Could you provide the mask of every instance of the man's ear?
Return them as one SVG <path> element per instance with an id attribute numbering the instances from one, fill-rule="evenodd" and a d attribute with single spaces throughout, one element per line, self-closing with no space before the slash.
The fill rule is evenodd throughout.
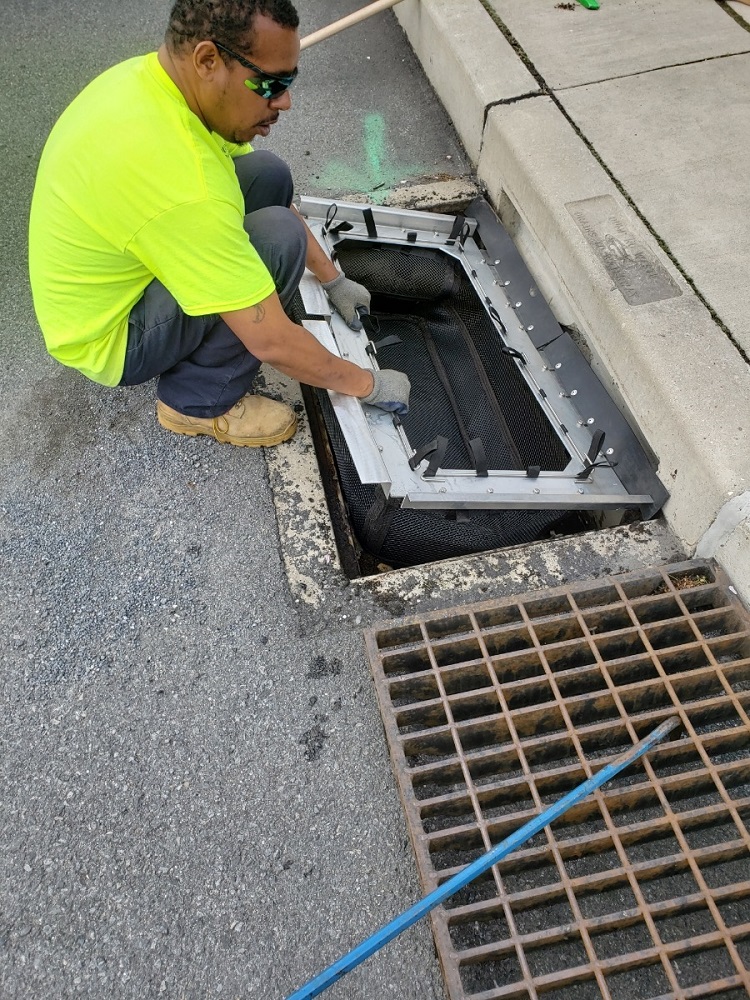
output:
<path id="1" fill-rule="evenodd" d="M 192 63 L 197 74 L 204 80 L 210 80 L 214 78 L 217 73 L 225 69 L 225 65 L 216 47 L 212 41 L 208 40 L 201 40 L 195 47 L 192 54 Z"/>

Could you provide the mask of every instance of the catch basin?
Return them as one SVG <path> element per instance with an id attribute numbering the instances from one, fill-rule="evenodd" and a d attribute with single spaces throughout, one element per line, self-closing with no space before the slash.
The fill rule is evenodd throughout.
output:
<path id="1" fill-rule="evenodd" d="M 462 216 L 449 216 L 305 199 L 300 207 L 315 235 L 347 275 L 372 291 L 372 303 L 361 333 L 353 333 L 331 309 L 316 279 L 308 275 L 302 285 L 305 326 L 332 352 L 372 370 L 393 368 L 408 374 L 412 387 L 409 414 L 396 416 L 331 391 L 308 390 L 306 402 L 344 568 L 351 578 L 384 569 L 414 566 L 655 516 L 668 495 L 656 474 L 656 461 L 593 372 L 569 332 L 560 328 L 514 245 L 486 202 L 478 198 Z"/>

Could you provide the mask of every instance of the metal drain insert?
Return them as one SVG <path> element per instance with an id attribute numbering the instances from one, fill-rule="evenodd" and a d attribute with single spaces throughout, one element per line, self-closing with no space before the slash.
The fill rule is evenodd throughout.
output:
<path id="1" fill-rule="evenodd" d="M 369 631 L 366 638 L 383 720 L 424 888 L 429 892 L 646 735 L 669 715 L 679 714 L 683 728 L 629 770 L 432 913 L 433 931 L 451 1000 L 468 997 L 573 1000 L 720 997 L 735 1000 L 750 994 L 750 618 L 715 564 L 694 561 L 519 597 L 438 612 Z"/>

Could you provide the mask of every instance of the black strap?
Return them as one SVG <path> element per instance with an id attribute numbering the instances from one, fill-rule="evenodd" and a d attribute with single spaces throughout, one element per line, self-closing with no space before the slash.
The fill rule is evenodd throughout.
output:
<path id="1" fill-rule="evenodd" d="M 440 292 L 437 298 L 445 298 L 450 296 L 456 289 L 459 283 L 458 276 L 456 272 L 455 266 L 446 266 L 443 273 L 443 278 Z"/>
<path id="2" fill-rule="evenodd" d="M 579 473 L 575 477 L 576 480 L 582 480 L 587 479 L 592 471 L 597 468 L 613 468 L 618 464 L 609 461 L 606 457 L 601 461 L 597 461 L 597 456 L 601 452 L 605 438 L 605 431 L 598 429 L 593 432 L 591 445 L 587 454 L 587 462 Z"/>
<path id="3" fill-rule="evenodd" d="M 532 465 L 527 467 L 526 476 L 533 479 L 538 478 L 541 470 L 539 465 Z"/>
<path id="4" fill-rule="evenodd" d="M 375 555 L 379 555 L 381 551 L 397 508 L 388 501 L 382 489 L 378 487 L 375 492 L 375 500 L 365 516 L 362 526 L 362 545 Z"/>
<path id="5" fill-rule="evenodd" d="M 596 462 L 592 462 L 584 466 L 584 467 L 575 477 L 576 481 L 587 479 L 592 471 L 597 468 L 609 468 L 614 469 L 618 463 L 606 460 Z"/>
<path id="6" fill-rule="evenodd" d="M 326 214 L 325 221 L 322 230 L 322 234 L 325 236 L 328 232 L 336 217 L 338 209 L 336 202 L 330 204 Z"/>
<path id="7" fill-rule="evenodd" d="M 526 365 L 527 363 L 525 356 L 521 352 L 514 348 L 508 346 L 504 346 L 501 350 L 505 354 L 513 357 L 518 360 L 521 364 Z"/>
<path id="8" fill-rule="evenodd" d="M 378 317 L 368 312 L 360 315 L 360 320 L 364 329 L 370 337 L 377 335 L 380 331 L 380 322 Z"/>
<path id="9" fill-rule="evenodd" d="M 510 451 L 514 461 L 516 469 L 522 469 L 524 465 L 514 439 L 472 336 L 462 317 L 453 306 L 449 305 L 450 310 L 462 335 L 465 346 L 472 360 L 478 381 L 484 392 L 485 398 L 499 426 L 503 441 Z"/>
<path id="10" fill-rule="evenodd" d="M 427 469 L 424 474 L 425 477 L 434 477 L 444 460 L 448 445 L 448 439 L 442 436 L 438 435 L 434 440 L 424 445 L 419 449 L 415 453 L 409 460 L 409 465 L 412 470 L 416 470 L 419 464 L 425 459 L 429 457 L 430 459 Z"/>
<path id="11" fill-rule="evenodd" d="M 489 315 L 500 328 L 504 334 L 508 334 L 505 326 L 501 319 L 499 314 L 494 306 L 495 305 L 489 305 L 488 312 Z M 486 304 L 489 304 L 490 301 L 488 297 L 486 300 Z"/>
<path id="12" fill-rule="evenodd" d="M 600 429 L 596 429 L 593 434 L 590 448 L 587 454 L 587 458 L 589 462 L 594 462 L 602 448 L 605 437 L 605 432 Z"/>
<path id="13" fill-rule="evenodd" d="M 378 234 L 374 219 L 372 208 L 367 207 L 363 209 L 363 216 L 367 230 L 368 236 L 371 238 L 377 238 Z"/>
<path id="14" fill-rule="evenodd" d="M 459 214 L 454 219 L 452 229 L 448 239 L 445 245 L 453 245 L 461 235 L 465 222 L 465 216 Z"/>
<path id="15" fill-rule="evenodd" d="M 476 437 L 469 442 L 471 451 L 474 461 L 477 477 L 484 478 L 488 476 L 488 464 L 485 450 L 481 438 Z"/>
<path id="16" fill-rule="evenodd" d="M 445 395 L 454 415 L 461 439 L 467 454 L 472 454 L 469 432 L 460 407 L 452 388 L 449 377 L 435 342 L 430 328 L 424 319 L 418 317 L 417 322 L 421 331 L 424 343 L 428 351 L 435 372 L 443 388 Z"/>
<path id="17" fill-rule="evenodd" d="M 394 346 L 403 342 L 399 336 L 394 334 L 385 337 L 375 343 L 376 350 L 379 350 L 384 347 Z"/>

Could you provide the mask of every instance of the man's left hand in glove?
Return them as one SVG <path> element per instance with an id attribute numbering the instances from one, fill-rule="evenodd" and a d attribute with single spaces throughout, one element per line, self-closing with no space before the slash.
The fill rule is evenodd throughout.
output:
<path id="1" fill-rule="evenodd" d="M 373 370 L 373 389 L 367 396 L 361 397 L 361 401 L 401 416 L 407 415 L 409 408 L 410 382 L 407 376 L 402 372 L 390 369 Z"/>

